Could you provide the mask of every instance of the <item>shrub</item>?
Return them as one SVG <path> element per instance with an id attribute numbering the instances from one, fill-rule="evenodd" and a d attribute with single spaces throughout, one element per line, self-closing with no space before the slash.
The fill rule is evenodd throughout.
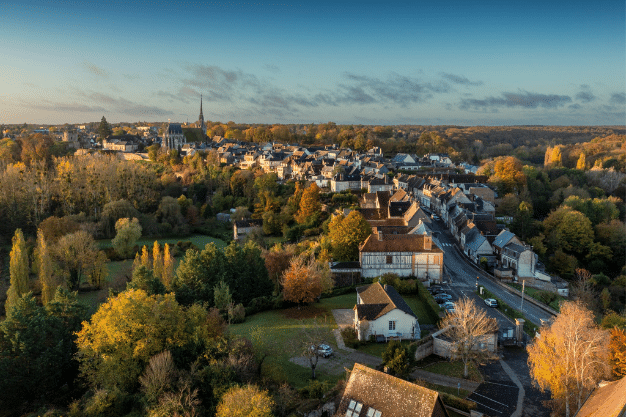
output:
<path id="1" fill-rule="evenodd" d="M 262 297 L 257 297 L 252 299 L 249 303 L 245 310 L 246 315 L 250 315 L 258 313 L 264 311 L 269 310 L 273 308 L 273 301 L 270 297 L 264 296 L 260 296 Z"/>
<path id="2" fill-rule="evenodd" d="M 451 394 L 445 393 L 440 393 L 442 400 L 445 404 L 449 406 L 469 413 L 470 411 L 475 409 L 477 405 L 475 402 L 457 397 Z"/>
<path id="3" fill-rule="evenodd" d="M 228 313 L 230 320 L 230 322 L 234 324 L 241 323 L 245 321 L 246 312 L 244 306 L 240 303 L 231 308 L 230 307 Z"/>
<path id="4" fill-rule="evenodd" d="M 554 293 L 549 291 L 541 290 L 543 291 L 538 291 L 536 294 L 536 298 L 540 301 L 547 305 L 550 305 L 553 301 L 557 300 L 557 295 Z"/>
<path id="5" fill-rule="evenodd" d="M 324 395 L 326 393 L 332 388 L 330 382 L 327 381 L 311 380 L 308 385 L 301 389 L 299 392 L 303 397 L 311 399 L 321 399 Z"/>
<path id="6" fill-rule="evenodd" d="M 341 335 L 344 341 L 345 345 L 351 348 L 357 349 L 361 344 L 357 337 L 357 333 L 355 329 L 351 327 L 347 327 L 341 330 Z"/>

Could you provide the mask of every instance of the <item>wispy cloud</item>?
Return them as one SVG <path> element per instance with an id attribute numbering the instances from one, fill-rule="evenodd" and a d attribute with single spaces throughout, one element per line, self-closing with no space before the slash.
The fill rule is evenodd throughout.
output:
<path id="1" fill-rule="evenodd" d="M 99 77 L 105 78 L 109 78 L 109 73 L 104 69 L 100 67 L 99 67 L 92 63 L 87 61 L 83 61 L 82 65 L 88 72 Z"/>
<path id="2" fill-rule="evenodd" d="M 102 112 L 107 110 L 101 106 L 92 106 L 84 104 L 76 103 L 65 103 L 45 101 L 41 103 L 31 106 L 34 109 L 50 111 L 71 112 L 87 113 L 92 112 Z"/>
<path id="3" fill-rule="evenodd" d="M 484 99 L 462 99 L 459 106 L 463 110 L 476 109 L 495 109 L 503 107 L 511 108 L 516 107 L 531 109 L 539 108 L 552 109 L 559 108 L 572 101 L 571 97 L 564 95 L 532 93 L 525 91 L 514 93 L 507 92 L 501 93 L 501 97 L 488 97 Z"/>
<path id="4" fill-rule="evenodd" d="M 272 73 L 277 74 L 280 72 L 280 68 L 278 66 L 270 64 L 266 64 L 262 67 L 266 70 Z"/>
<path id="5" fill-rule="evenodd" d="M 467 78 L 463 76 L 447 73 L 443 73 L 442 71 L 441 75 L 443 78 L 455 84 L 471 86 L 479 86 L 483 85 L 483 81 L 472 81 Z"/>

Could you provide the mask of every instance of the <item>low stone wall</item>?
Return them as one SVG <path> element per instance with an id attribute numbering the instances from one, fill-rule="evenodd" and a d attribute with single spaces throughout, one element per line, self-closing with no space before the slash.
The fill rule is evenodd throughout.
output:
<path id="1" fill-rule="evenodd" d="M 432 354 L 433 354 L 433 337 L 430 335 L 419 341 L 420 344 L 417 349 L 415 353 L 415 360 L 419 361 Z"/>

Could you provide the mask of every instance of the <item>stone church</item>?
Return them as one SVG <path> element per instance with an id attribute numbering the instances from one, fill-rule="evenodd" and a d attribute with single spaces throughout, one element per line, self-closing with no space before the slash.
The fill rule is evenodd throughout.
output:
<path id="1" fill-rule="evenodd" d="M 187 142 L 183 130 L 181 123 L 173 123 L 169 122 L 167 127 L 163 135 L 162 148 L 167 150 L 174 149 L 180 151 Z M 201 101 L 199 119 L 197 123 L 197 127 L 202 129 L 203 138 L 205 138 L 207 131 L 202 108 L 202 95 L 201 97 Z"/>

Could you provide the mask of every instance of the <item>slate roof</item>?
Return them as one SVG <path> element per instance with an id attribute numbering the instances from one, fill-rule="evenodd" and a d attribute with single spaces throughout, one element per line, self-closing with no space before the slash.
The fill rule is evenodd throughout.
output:
<path id="1" fill-rule="evenodd" d="M 377 234 L 371 234 L 366 240 L 359 250 L 362 252 L 427 252 L 438 253 L 442 252 L 433 241 L 431 250 L 424 250 L 424 241 L 425 237 L 421 235 L 383 235 L 380 241 Z"/>
<path id="2" fill-rule="evenodd" d="M 610 383 L 594 390 L 584 403 L 582 407 L 574 417 L 622 417 L 626 416 L 626 377 Z"/>
<path id="3" fill-rule="evenodd" d="M 389 204 L 389 210 L 388 208 L 389 217 L 402 217 L 410 208 L 412 203 L 409 201 L 390 201 Z"/>
<path id="4" fill-rule="evenodd" d="M 526 250 L 523 246 L 513 243 L 509 243 L 503 248 L 502 253 L 505 255 L 514 258 L 519 258 L 520 254 Z"/>
<path id="5" fill-rule="evenodd" d="M 472 228 L 472 229 L 466 237 L 465 246 L 471 249 L 475 252 L 477 252 L 481 245 L 487 240 L 476 228 Z"/>
<path id="6" fill-rule="evenodd" d="M 249 219 L 247 220 L 239 220 L 235 221 L 235 225 L 239 228 L 254 227 L 262 227 L 263 221 L 259 219 Z"/>
<path id="7" fill-rule="evenodd" d="M 355 363 L 345 388 L 343 396 L 339 405 L 337 415 L 345 415 L 351 401 L 357 401 L 363 405 L 358 417 L 366 417 L 370 407 L 380 412 L 382 416 L 407 417 L 449 417 L 438 392 L 409 382 L 359 364 Z"/>
<path id="8" fill-rule="evenodd" d="M 171 134 L 181 134 L 183 133 L 181 124 L 174 123 L 170 123 L 168 126 L 168 133 Z"/>
<path id="9" fill-rule="evenodd" d="M 383 208 L 388 206 L 390 197 L 391 197 L 391 192 L 389 191 L 377 191 L 376 193 L 376 197 L 378 201 L 379 207 Z"/>
<path id="10" fill-rule="evenodd" d="M 397 308 L 409 315 L 417 317 L 405 301 L 395 289 L 393 286 L 385 284 L 384 287 L 378 282 L 370 285 L 358 287 L 356 289 L 363 303 L 355 305 L 359 319 L 374 320 Z"/>
<path id="11" fill-rule="evenodd" d="M 503 230 L 498 234 L 493 243 L 494 246 L 499 248 L 503 248 L 515 235 L 515 234 L 507 230 Z"/>

